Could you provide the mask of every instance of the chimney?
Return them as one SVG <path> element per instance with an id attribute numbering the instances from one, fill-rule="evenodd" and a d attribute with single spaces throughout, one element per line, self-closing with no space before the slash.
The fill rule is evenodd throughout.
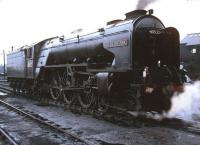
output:
<path id="1" fill-rule="evenodd" d="M 136 17 L 137 17 L 147 14 L 147 11 L 145 10 L 136 10 L 129 12 L 124 15 L 126 15 L 126 19 L 124 20 L 132 19 Z"/>

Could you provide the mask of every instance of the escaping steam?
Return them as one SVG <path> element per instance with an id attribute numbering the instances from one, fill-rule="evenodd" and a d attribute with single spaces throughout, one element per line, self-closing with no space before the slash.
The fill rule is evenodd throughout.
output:
<path id="1" fill-rule="evenodd" d="M 151 3 L 155 2 L 157 0 L 138 0 L 138 2 L 136 8 L 137 9 L 143 9 L 148 5 Z"/>
<path id="2" fill-rule="evenodd" d="M 180 94 L 175 94 L 172 99 L 172 106 L 170 110 L 167 115 L 167 117 L 174 118 L 180 118 L 187 121 L 200 121 L 200 81 L 198 81 L 193 84 L 189 84 L 185 85 L 184 90 L 184 92 Z"/>

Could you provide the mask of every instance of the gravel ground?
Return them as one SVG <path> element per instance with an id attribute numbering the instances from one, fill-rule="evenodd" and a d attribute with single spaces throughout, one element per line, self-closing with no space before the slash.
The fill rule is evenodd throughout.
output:
<path id="1" fill-rule="evenodd" d="M 89 139 L 91 141 L 95 144 L 106 145 L 200 145 L 200 136 L 198 135 L 169 128 L 161 127 L 150 126 L 138 127 L 128 127 L 120 126 L 104 121 L 93 118 L 92 116 L 75 114 L 72 113 L 67 110 L 65 110 L 61 107 L 53 106 L 54 105 L 46 106 L 40 106 L 38 102 L 29 99 L 18 97 L 3 96 L 2 94 L 1 98 L 4 98 L 4 100 L 12 104 L 15 104 L 20 106 L 23 105 L 26 109 L 31 111 L 36 112 L 41 116 L 50 120 L 62 126 L 62 127 L 70 129 L 70 131 L 74 132 L 85 138 Z"/>

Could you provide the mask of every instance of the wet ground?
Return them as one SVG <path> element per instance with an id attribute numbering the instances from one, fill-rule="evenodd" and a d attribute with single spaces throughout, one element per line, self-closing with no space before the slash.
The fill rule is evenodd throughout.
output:
<path id="1" fill-rule="evenodd" d="M 0 121 L 0 125 L 5 131 L 9 133 L 9 134 L 18 144 L 23 145 L 31 145 L 29 144 L 36 145 L 55 145 L 59 144 L 64 145 L 72 145 L 70 144 L 78 145 L 82 145 L 82 143 L 76 141 L 70 136 L 63 136 L 63 135 L 58 133 L 58 132 L 53 131 L 47 127 L 37 123 L 32 120 L 25 118 L 25 117 L 18 114 L 17 113 L 7 109 L 6 107 L 0 106 L 0 117 L 1 115 Z"/>
<path id="2" fill-rule="evenodd" d="M 93 142 L 93 144 L 108 145 L 200 145 L 200 135 L 190 133 L 175 129 L 165 127 L 161 126 L 162 127 L 156 126 L 141 126 L 143 125 L 129 127 L 121 126 L 105 121 L 93 118 L 92 116 L 76 114 L 74 114 L 67 110 L 65 110 L 61 107 L 51 105 L 49 106 L 41 106 L 38 102 L 28 99 L 20 97 L 4 96 L 2 94 L 1 98 L 8 102 L 19 106 L 23 105 L 26 110 L 30 110 L 37 113 L 41 116 L 50 120 L 60 125 L 64 128 L 68 128 L 72 132 L 76 133 Z M 33 141 L 37 139 L 36 137 Z M 34 142 L 31 144 L 35 144 Z"/>

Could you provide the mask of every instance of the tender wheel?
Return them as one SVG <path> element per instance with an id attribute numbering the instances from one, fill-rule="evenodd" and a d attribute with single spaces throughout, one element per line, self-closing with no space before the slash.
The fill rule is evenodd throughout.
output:
<path id="1" fill-rule="evenodd" d="M 16 84 L 16 82 L 14 80 L 12 85 L 14 85 L 12 87 L 15 92 L 17 91 Z"/>
<path id="2" fill-rule="evenodd" d="M 17 85 L 16 89 L 17 93 L 20 93 L 20 91 L 21 86 L 20 82 L 15 83 L 17 84 Z"/>
<path id="3" fill-rule="evenodd" d="M 91 89 L 83 93 L 83 95 L 80 95 L 78 98 L 79 102 L 81 106 L 82 107 L 86 109 L 90 107 L 91 107 L 95 100 L 95 96 L 93 91 Z"/>

